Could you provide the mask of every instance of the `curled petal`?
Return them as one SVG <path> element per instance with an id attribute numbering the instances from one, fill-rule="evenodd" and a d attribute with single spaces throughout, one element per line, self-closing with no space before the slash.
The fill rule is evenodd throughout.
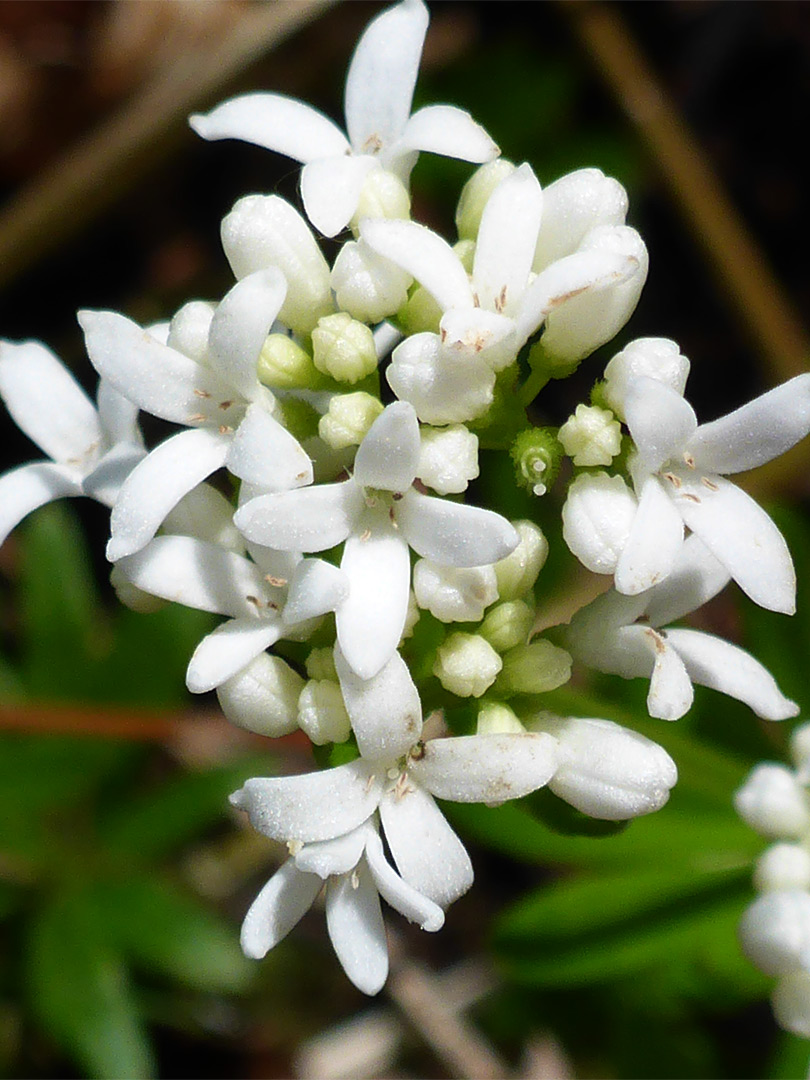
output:
<path id="1" fill-rule="evenodd" d="M 361 991 L 370 995 L 378 993 L 387 978 L 388 966 L 387 940 L 377 890 L 367 865 L 363 860 L 352 873 L 330 880 L 327 886 L 326 903 L 327 928 L 334 950 L 348 978 Z"/>
<path id="2" fill-rule="evenodd" d="M 355 829 L 370 817 L 377 807 L 385 778 L 384 773 L 378 775 L 373 766 L 360 758 L 350 763 L 320 772 L 272 778 L 252 778 L 230 798 L 232 805 L 247 812 L 251 823 L 260 833 L 281 841 L 299 840 L 305 843 L 331 839 Z"/>
<path id="3" fill-rule="evenodd" d="M 248 911 L 242 926 L 241 945 L 245 955 L 252 959 L 261 959 L 293 929 L 313 903 L 324 883 L 316 874 L 300 873 L 292 860 L 287 860 L 259 893 Z"/>
<path id="4" fill-rule="evenodd" d="M 401 533 L 418 554 L 439 563 L 459 567 L 478 566 L 496 562 L 510 554 L 517 545 L 519 538 L 513 526 L 499 514 L 488 510 L 424 495 L 412 489 L 403 498 L 396 508 L 396 523 Z"/>
<path id="5" fill-rule="evenodd" d="M 312 462 L 296 438 L 258 402 L 250 405 L 230 444 L 227 457 L 228 468 L 236 476 L 263 489 L 267 493 L 288 490 L 312 483 L 313 479 Z"/>
<path id="6" fill-rule="evenodd" d="M 670 574 L 683 545 L 684 534 L 683 521 L 680 514 L 656 477 L 649 477 L 642 487 L 637 511 L 626 542 L 616 565 L 615 580 L 617 591 L 629 595 L 635 595 L 651 588 Z"/>
<path id="7" fill-rule="evenodd" d="M 4 541 L 10 532 L 31 512 L 47 503 L 63 497 L 78 496 L 84 494 L 81 482 L 73 469 L 49 462 L 36 462 L 21 466 L 0 476 L 0 544 Z"/>
<path id="8" fill-rule="evenodd" d="M 346 599 L 349 591 L 349 582 L 345 574 L 337 567 L 320 559 L 303 559 L 296 566 L 290 584 L 287 600 L 283 612 L 283 620 L 288 626 L 303 622 L 334 610 Z"/>
<path id="9" fill-rule="evenodd" d="M 344 154 L 348 149 L 348 143 L 345 136 L 331 120 L 310 106 L 280 94 L 264 93 L 252 93 L 233 98 L 221 104 L 205 115 L 194 115 L 189 118 L 189 124 L 196 133 L 206 140 L 234 138 L 276 151 L 303 163 L 327 156 Z"/>
<path id="10" fill-rule="evenodd" d="M 671 458 L 680 459 L 685 446 L 698 427 L 693 409 L 677 391 L 660 380 L 640 375 L 630 385 L 623 402 L 626 421 L 639 452 L 639 466 L 637 471 L 655 472 Z"/>
<path id="11" fill-rule="evenodd" d="M 650 715 L 659 719 L 676 720 L 683 716 L 691 707 L 694 695 L 690 678 L 683 662 L 675 649 L 668 641 L 668 635 L 642 625 L 624 627 L 617 633 L 617 646 L 627 650 L 628 667 L 625 672 L 618 672 L 626 677 L 649 674 L 650 682 L 647 704 Z M 649 658 L 647 671 L 644 670 L 643 650 L 647 651 Z M 637 671 L 632 671 L 632 666 L 636 666 Z"/>
<path id="12" fill-rule="evenodd" d="M 424 226 L 411 221 L 366 219 L 361 224 L 360 232 L 363 239 L 370 247 L 408 272 L 430 292 L 444 312 L 454 308 L 473 308 L 474 302 L 468 277 L 457 255 L 443 238 Z"/>
<path id="13" fill-rule="evenodd" d="M 301 195 L 308 218 L 317 229 L 328 237 L 334 236 L 347 226 L 355 212 L 366 176 L 379 165 L 373 157 L 362 156 L 331 157 L 311 162 L 305 165 L 301 175 Z"/>
<path id="14" fill-rule="evenodd" d="M 419 739 L 422 727 L 422 713 L 420 699 L 407 665 L 396 651 L 379 672 L 370 679 L 362 679 L 351 669 L 340 650 L 335 648 L 335 662 L 343 697 L 361 755 L 368 760 L 395 760 L 405 754 Z"/>
<path id="15" fill-rule="evenodd" d="M 195 651 L 188 666 L 186 680 L 188 689 L 193 693 L 205 693 L 214 689 L 237 674 L 266 649 L 278 640 L 283 628 L 280 619 L 252 619 L 230 620 L 202 639 Z"/>
<path id="16" fill-rule="evenodd" d="M 247 400 L 254 399 L 259 391 L 257 365 L 261 349 L 285 299 L 288 285 L 281 271 L 273 266 L 255 272 L 243 278 L 227 293 L 214 312 L 209 331 L 209 352 L 214 369 Z"/>
<path id="17" fill-rule="evenodd" d="M 295 865 L 303 872 L 316 874 L 324 880 L 330 876 L 347 873 L 355 867 L 363 855 L 367 838 L 371 834 L 377 835 L 371 826 L 365 824 L 347 834 L 328 840 L 306 844 L 294 857 Z"/>
<path id="18" fill-rule="evenodd" d="M 363 490 L 352 480 L 260 496 L 245 503 L 235 514 L 234 522 L 246 538 L 258 544 L 284 551 L 311 552 L 326 550 L 345 540 L 352 530 L 363 508 Z"/>
<path id="19" fill-rule="evenodd" d="M 490 311 L 510 314 L 514 312 L 527 286 L 540 225 L 543 201 L 540 185 L 530 167 L 523 164 L 498 184 L 484 208 L 476 242 L 473 272 L 473 288 L 481 306 Z"/>
<path id="20" fill-rule="evenodd" d="M 376 886 L 381 896 L 393 907 L 412 922 L 416 923 L 425 931 L 434 932 L 440 929 L 444 923 L 444 912 L 437 904 L 423 896 L 399 876 L 389 864 L 385 858 L 380 837 L 375 831 L 369 829 L 366 847 L 366 859 Z"/>
<path id="21" fill-rule="evenodd" d="M 426 151 L 475 163 L 484 163 L 498 156 L 500 150 L 481 125 L 475 122 L 469 113 L 454 106 L 433 105 L 421 108 L 409 118 L 398 141 L 389 153 L 389 158 L 414 151 Z"/>
<path id="22" fill-rule="evenodd" d="M 657 627 L 669 624 L 696 610 L 720 592 L 730 580 L 730 573 L 713 555 L 696 534 L 690 534 L 684 542 L 669 577 L 650 591 L 645 610 L 651 625 Z"/>

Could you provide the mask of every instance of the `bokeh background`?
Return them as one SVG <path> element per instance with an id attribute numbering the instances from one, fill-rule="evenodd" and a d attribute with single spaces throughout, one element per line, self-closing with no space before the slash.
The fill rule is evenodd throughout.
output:
<path id="1" fill-rule="evenodd" d="M 618 832 L 579 819 L 538 796 L 502 808 L 454 807 L 448 812 L 472 850 L 478 880 L 434 938 L 392 916 L 392 978 L 378 1000 L 364 1000 L 342 977 L 317 910 L 260 966 L 243 960 L 237 945 L 240 918 L 285 851 L 243 827 L 225 798 L 246 776 L 310 768 L 306 746 L 293 738 L 270 744 L 229 729 L 211 701 L 187 696 L 182 678 L 189 654 L 209 624 L 205 616 L 170 607 L 147 617 L 115 607 L 102 554 L 107 513 L 86 502 L 45 508 L 0 548 L 0 1072 L 15 1077 L 793 1077 L 805 1076 L 810 1045 L 776 1032 L 767 1003 L 769 983 L 740 956 L 733 927 L 752 895 L 749 866 L 764 844 L 734 818 L 730 796 L 755 760 L 784 757 L 789 725 L 759 724 L 746 708 L 705 690 L 678 726 L 647 720 L 642 686 L 607 677 L 576 682 L 548 699 L 548 708 L 617 719 L 663 742 L 678 763 L 682 780 L 667 809 Z M 617 341 L 543 394 L 537 416 L 561 424 L 623 342 L 642 335 L 672 336 L 694 363 L 689 392 L 701 419 L 711 419 L 810 365 L 807 123 L 810 101 L 810 7 L 801 1 L 459 2 L 434 2 L 416 103 L 448 101 L 466 108 L 492 133 L 510 160 L 531 162 L 543 184 L 576 167 L 596 165 L 623 182 L 652 258 L 649 280 L 636 313 Z M 238 91 L 267 88 L 303 98 L 340 120 L 342 80 L 354 43 L 379 4 L 298 0 L 3 0 L 0 17 L 0 335 L 45 340 L 93 390 L 74 314 L 79 307 L 111 308 L 144 322 L 169 317 L 187 298 L 219 298 L 232 283 L 218 240 L 218 221 L 242 194 L 273 191 L 296 201 L 297 171 L 288 160 L 242 143 L 204 144 L 188 130 L 184 117 Z M 745 480 L 785 530 L 800 573 L 799 612 L 792 620 L 760 611 L 731 589 L 701 613 L 701 624 L 743 644 L 774 671 L 784 691 L 807 708 L 810 647 L 809 445 Z M 413 176 L 415 216 L 452 236 L 454 200 L 472 167 L 422 156 Z M 554 497 L 531 505 L 515 497 L 514 515 L 532 515 L 548 528 L 553 552 L 537 591 L 550 610 L 588 586 L 561 553 Z M 3 469 L 38 456 L 4 414 L 0 446 Z M 478 498 L 505 479 L 492 461 L 484 469 Z"/>

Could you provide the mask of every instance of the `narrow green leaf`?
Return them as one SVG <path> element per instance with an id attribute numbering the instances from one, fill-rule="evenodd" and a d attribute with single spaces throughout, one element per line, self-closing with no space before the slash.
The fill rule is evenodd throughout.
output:
<path id="1" fill-rule="evenodd" d="M 47 1033 L 73 1057 L 84 1071 L 94 1078 L 117 1080 L 124 1078 L 143 1079 L 154 1075 L 154 1064 L 150 1047 L 134 1002 L 126 969 L 120 957 L 106 942 L 97 912 L 89 904 L 87 895 L 76 892 L 65 892 L 53 898 L 35 913 L 31 922 L 26 953 L 28 991 L 33 1011 Z"/>
<path id="2" fill-rule="evenodd" d="M 195 899 L 156 879 L 136 878 L 121 882 L 98 884 L 94 890 L 106 932 L 118 948 L 136 964 L 165 974 L 198 990 L 214 992 L 231 992 L 244 989 L 255 969 L 243 955 L 238 944 L 238 930 L 207 910 Z"/>

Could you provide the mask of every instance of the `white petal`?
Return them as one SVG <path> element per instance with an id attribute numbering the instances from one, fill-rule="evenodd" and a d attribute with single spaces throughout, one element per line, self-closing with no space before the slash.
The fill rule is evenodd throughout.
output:
<path id="1" fill-rule="evenodd" d="M 346 599 L 349 591 L 349 582 L 346 576 L 338 567 L 319 559 L 303 559 L 298 564 L 291 579 L 286 603 L 283 612 L 284 622 L 288 625 L 300 623 L 334 610 Z"/>
<path id="2" fill-rule="evenodd" d="M 810 809 L 807 791 L 799 780 L 794 770 L 780 764 L 763 762 L 753 768 L 743 784 L 734 795 L 734 807 L 742 819 L 760 834 L 770 839 L 788 839 L 803 840 L 810 826 Z"/>
<path id="3" fill-rule="evenodd" d="M 421 0 L 406 0 L 386 9 L 372 20 L 359 40 L 347 74 L 345 93 L 345 113 L 348 134 L 355 152 L 373 152 L 380 143 L 384 146 L 400 136 L 408 118 L 424 40 L 429 20 L 427 9 Z M 375 140 L 374 145 L 365 146 L 371 140 Z"/>
<path id="4" fill-rule="evenodd" d="M 412 279 L 409 274 L 371 249 L 363 240 L 358 242 L 350 241 L 343 244 L 335 260 L 330 280 L 337 304 L 341 311 L 347 311 L 354 319 L 371 324 L 378 323 L 397 312 L 406 303 Z M 383 356 L 401 340 L 401 334 L 387 324 L 386 334 L 394 333 L 390 344 L 383 352 L 378 348 L 378 356 Z M 379 345 L 375 331 L 375 346 Z"/>
<path id="5" fill-rule="evenodd" d="M 742 490 L 719 476 L 701 477 L 684 469 L 677 473 L 681 486 L 672 485 L 672 497 L 687 526 L 699 536 L 712 553 L 727 569 L 736 582 L 754 602 L 767 609 L 792 614 L 795 610 L 795 573 L 791 557 L 784 539 L 768 515 Z"/>
<path id="6" fill-rule="evenodd" d="M 468 277 L 457 255 L 443 238 L 426 227 L 414 222 L 376 219 L 362 221 L 360 229 L 361 237 L 374 250 L 406 270 L 432 294 L 443 311 L 455 308 L 472 308 L 474 302 Z"/>
<path id="7" fill-rule="evenodd" d="M 189 118 L 190 125 L 197 134 L 208 140 L 234 138 L 267 148 L 304 163 L 327 155 L 340 155 L 349 148 L 346 138 L 336 125 L 324 115 L 306 104 L 279 94 L 263 93 L 252 93 L 233 98 L 221 104 L 205 115 L 194 115 Z"/>
<path id="8" fill-rule="evenodd" d="M 631 434 L 639 452 L 641 468 L 648 472 L 655 472 L 666 462 L 674 457 L 681 461 L 684 448 L 698 426 L 693 409 L 677 391 L 657 379 L 640 376 L 629 387 L 624 399 L 625 417 Z"/>
<path id="9" fill-rule="evenodd" d="M 499 149 L 481 125 L 475 122 L 469 113 L 454 106 L 442 105 L 433 105 L 421 108 L 409 118 L 396 145 L 390 153 L 396 156 L 412 151 L 426 151 L 474 163 L 483 163 L 491 160 L 499 155 Z"/>
<path id="10" fill-rule="evenodd" d="M 210 484 L 204 483 L 192 489 L 166 517 L 162 531 L 168 533 L 195 537 L 243 555 L 245 551 L 244 541 L 233 523 L 234 507 L 225 496 Z"/>
<path id="11" fill-rule="evenodd" d="M 388 975 L 387 941 L 377 890 L 364 860 L 352 873 L 330 880 L 327 886 L 326 903 L 327 928 L 334 950 L 348 979 L 363 992 L 372 996 L 380 991 Z"/>
<path id="12" fill-rule="evenodd" d="M 146 451 L 141 443 L 135 444 L 119 443 L 106 453 L 91 472 L 84 478 L 82 486 L 85 494 L 111 508 L 119 496 L 122 485 L 133 470 L 146 457 Z"/>
<path id="13" fill-rule="evenodd" d="M 345 544 L 341 567 L 351 583 L 349 595 L 336 613 L 337 634 L 341 649 L 348 664 L 361 678 L 370 679 L 378 673 L 393 655 L 401 638 L 408 608 L 410 576 L 410 562 L 407 544 L 386 519 L 379 521 L 376 515 L 370 515 L 363 531 L 350 537 Z"/>
<path id="14" fill-rule="evenodd" d="M 352 480 L 260 496 L 244 504 L 237 512 L 234 519 L 237 526 L 247 538 L 265 546 L 286 551 L 313 552 L 329 549 L 344 540 L 352 530 L 363 508 L 363 490 Z"/>
<path id="15" fill-rule="evenodd" d="M 372 766 L 360 759 L 325 771 L 300 775 L 269 778 L 253 778 L 230 797 L 231 804 L 247 812 L 251 823 L 258 831 L 274 839 L 283 841 L 296 840 L 310 842 L 331 839 L 355 829 L 365 821 L 377 808 L 385 775 L 376 775 Z"/>
<path id="16" fill-rule="evenodd" d="M 588 250 L 575 253 L 557 261 L 538 275 L 524 293 L 515 316 L 517 334 L 520 342 L 526 341 L 556 309 L 564 311 L 578 298 L 588 297 L 621 284 L 637 273 L 638 263 L 632 256 L 606 251 Z"/>
<path id="17" fill-rule="evenodd" d="M 794 890 L 767 894 L 758 898 L 744 913 L 739 926 L 739 936 L 743 951 L 750 961 L 765 974 L 773 976 L 783 975 L 799 968 L 806 950 L 810 947 L 810 895 L 804 891 Z"/>
<path id="18" fill-rule="evenodd" d="M 209 635 L 203 638 L 195 650 L 187 669 L 186 682 L 188 689 L 193 693 L 205 693 L 214 689 L 237 674 L 266 649 L 278 640 L 283 628 L 280 620 L 253 619 L 228 620 Z"/>
<path id="19" fill-rule="evenodd" d="M 562 512 L 563 537 L 568 547 L 587 569 L 600 574 L 612 574 L 627 543 L 637 512 L 637 499 L 622 477 L 599 472 L 595 474 L 583 474 L 577 477 L 570 486 Z"/>
<path id="20" fill-rule="evenodd" d="M 44 504 L 63 497 L 78 496 L 84 493 L 81 483 L 74 470 L 48 462 L 36 462 L 21 466 L 0 476 L 0 545 L 4 542 L 9 533 L 30 513 Z"/>
<path id="21" fill-rule="evenodd" d="M 143 442 L 138 422 L 139 407 L 116 390 L 104 379 L 100 379 L 97 391 L 97 402 L 99 419 L 108 445 L 112 446 L 120 442 L 136 445 Z"/>
<path id="22" fill-rule="evenodd" d="M 460 364 L 450 351 L 444 349 L 437 334 L 421 333 L 409 337 L 396 348 L 386 374 L 387 381 L 398 398 L 412 403 L 420 420 L 432 424 L 464 423 L 483 415 L 492 403 L 496 378 L 492 369 L 476 356 L 466 356 Z"/>
<path id="23" fill-rule="evenodd" d="M 246 558 L 213 544 L 186 536 L 158 536 L 141 551 L 122 560 L 117 564 L 127 580 L 144 591 L 167 600 L 209 612 L 240 618 L 256 615 L 257 605 L 276 601 L 260 568 Z"/>
<path id="24" fill-rule="evenodd" d="M 17 426 L 50 457 L 81 472 L 91 465 L 102 447 L 103 435 L 97 412 L 91 401 L 67 369 L 47 347 L 32 340 L 18 344 L 0 341 L 0 395 Z"/>
<path id="25" fill-rule="evenodd" d="M 400 532 L 419 555 L 437 562 L 458 567 L 478 566 L 496 562 L 510 554 L 517 545 L 519 538 L 513 526 L 499 514 L 484 509 L 424 495 L 412 489 L 397 505 L 395 515 Z"/>
<path id="26" fill-rule="evenodd" d="M 576 250 L 588 232 L 597 225 L 619 225 L 624 223 L 628 207 L 628 196 L 622 185 L 595 168 L 583 168 L 567 174 L 550 184 L 544 191 L 543 217 L 538 241 L 534 267 L 538 271 Z"/>
<path id="27" fill-rule="evenodd" d="M 469 359 L 476 358 L 494 371 L 501 371 L 515 360 L 520 344 L 516 336 L 514 321 L 508 317 L 480 308 L 451 310 L 445 313 L 440 322 L 440 334 L 443 347 L 461 367 Z"/>
<path id="28" fill-rule="evenodd" d="M 474 291 L 482 307 L 502 313 L 514 313 L 528 283 L 542 212 L 543 200 L 541 187 L 529 165 L 523 164 L 499 183 L 486 203 L 482 216 L 476 243 L 472 278 Z"/>
<path id="29" fill-rule="evenodd" d="M 197 424 L 206 420 L 219 424 L 228 422 L 229 412 L 219 406 L 232 400 L 231 388 L 211 371 L 174 349 L 162 344 L 131 320 L 112 312 L 80 311 L 78 317 L 85 334 L 86 347 L 91 361 L 100 375 L 129 400 L 156 416 L 182 424 Z"/>
<path id="30" fill-rule="evenodd" d="M 301 177 L 301 195 L 307 217 L 324 236 L 333 237 L 347 226 L 356 211 L 362 187 L 370 171 L 379 166 L 374 158 L 366 156 L 344 156 L 326 158 L 305 164 Z"/>
<path id="31" fill-rule="evenodd" d="M 420 699 L 406 663 L 398 653 L 394 653 L 377 675 L 369 679 L 360 678 L 349 666 L 338 647 L 336 647 L 334 657 L 343 697 L 361 755 L 366 759 L 392 761 L 404 755 L 420 738 L 422 727 L 422 713 Z"/>
<path id="32" fill-rule="evenodd" d="M 412 922 L 416 923 L 424 930 L 430 932 L 438 931 L 444 925 L 444 912 L 437 904 L 423 896 L 399 876 L 385 859 L 381 840 L 376 832 L 369 830 L 366 848 L 366 860 L 376 886 L 381 896 L 393 907 Z"/>
<path id="33" fill-rule="evenodd" d="M 653 378 L 667 385 L 678 393 L 683 395 L 690 368 L 690 361 L 681 354 L 678 344 L 670 339 L 648 337 L 634 340 L 612 358 L 606 366 L 604 374 L 604 390 L 606 402 L 616 415 L 623 419 L 625 398 L 636 379 L 642 376 Z"/>
<path id="34" fill-rule="evenodd" d="M 186 494 L 224 464 L 228 450 L 229 440 L 227 436 L 205 429 L 193 429 L 179 433 L 160 444 L 135 467 L 122 486 L 111 516 L 111 536 L 107 549 L 108 560 L 114 561 L 138 551 L 153 537 L 168 513 Z"/>
<path id="35" fill-rule="evenodd" d="M 334 875 L 348 873 L 356 866 L 363 854 L 369 834 L 377 835 L 371 826 L 365 824 L 350 832 L 332 839 L 304 845 L 294 857 L 295 864 L 302 872 L 313 873 L 324 879 Z"/>
<path id="36" fill-rule="evenodd" d="M 209 333 L 209 349 L 212 367 L 246 400 L 253 400 L 258 392 L 257 364 L 261 350 L 286 296 L 287 283 L 281 271 L 274 266 L 254 272 L 236 283 L 218 305 L 211 321 Z"/>
<path id="37" fill-rule="evenodd" d="M 628 595 L 635 595 L 651 588 L 670 574 L 683 545 L 684 534 L 683 521 L 677 509 L 656 477 L 648 477 L 641 490 L 637 511 L 626 542 L 616 566 L 615 583 L 618 591 Z"/>
<path id="38" fill-rule="evenodd" d="M 309 334 L 322 316 L 334 311 L 330 293 L 330 272 L 329 267 L 306 221 L 296 209 L 279 196 L 250 195 L 240 199 L 222 221 L 221 234 L 223 248 L 236 277 L 241 278 L 268 267 L 277 267 L 284 275 L 288 284 L 287 295 L 279 313 L 279 320 L 299 334 Z"/>
<path id="39" fill-rule="evenodd" d="M 729 572 L 713 555 L 696 534 L 690 534 L 684 542 L 669 577 L 652 590 L 645 610 L 651 624 L 656 627 L 669 624 L 696 610 L 722 590 L 731 578 Z"/>
<path id="40" fill-rule="evenodd" d="M 675 720 L 683 716 L 691 706 L 694 697 L 692 685 L 685 667 L 677 652 L 668 642 L 666 634 L 643 625 L 627 626 L 617 632 L 617 650 L 625 650 L 626 662 L 625 670 L 619 672 L 623 677 L 646 676 L 650 677 L 650 687 L 647 699 L 647 707 L 651 716 L 662 719 Z M 644 655 L 645 650 L 649 658 L 645 664 Z"/>
<path id="41" fill-rule="evenodd" d="M 795 716 L 799 713 L 799 706 L 783 696 L 770 673 L 747 652 L 715 636 L 697 631 L 684 629 L 672 629 L 667 632 L 667 641 L 680 655 L 692 680 L 743 701 L 760 717 L 771 720 L 780 720 Z"/>
<path id="42" fill-rule="evenodd" d="M 810 1038 L 810 974 L 805 970 L 796 970 L 780 978 L 772 994 L 771 1003 L 777 1024 L 790 1033 L 804 1039 Z"/>
<path id="43" fill-rule="evenodd" d="M 415 784 L 406 782 L 382 797 L 379 809 L 386 840 L 396 865 L 403 879 L 425 897 L 444 908 L 464 894 L 473 882 L 473 869 L 469 856 L 461 842 L 449 825 L 430 794 Z"/>
<path id="44" fill-rule="evenodd" d="M 810 374 L 803 374 L 792 379 L 718 420 L 700 426 L 687 447 L 700 469 L 721 474 L 735 473 L 756 467 L 784 453 L 806 436 L 810 430 Z"/>
<path id="45" fill-rule="evenodd" d="M 558 767 L 557 739 L 545 733 L 520 733 L 467 736 L 435 739 L 425 742 L 422 757 L 414 756 L 409 768 L 410 774 L 435 797 L 460 802 L 480 802 L 495 804 L 523 796 L 547 784 Z"/>
<path id="46" fill-rule="evenodd" d="M 417 417 L 413 407 L 406 402 L 396 402 L 389 405 L 374 422 L 360 445 L 355 459 L 354 474 L 356 482 L 365 487 L 378 488 L 394 492 L 404 492 L 410 488 L 416 475 L 421 447 Z"/>
<path id="47" fill-rule="evenodd" d="M 261 959 L 290 932 L 310 907 L 323 886 L 323 882 L 317 875 L 300 873 L 292 860 L 287 860 L 259 893 L 248 911 L 242 926 L 240 942 L 245 955 L 252 959 Z"/>
<path id="48" fill-rule="evenodd" d="M 312 462 L 296 438 L 269 413 L 263 405 L 255 403 L 248 407 L 245 417 L 237 429 L 228 449 L 227 462 L 228 469 L 236 476 L 263 489 L 268 493 L 288 490 L 312 483 L 313 479 Z"/>

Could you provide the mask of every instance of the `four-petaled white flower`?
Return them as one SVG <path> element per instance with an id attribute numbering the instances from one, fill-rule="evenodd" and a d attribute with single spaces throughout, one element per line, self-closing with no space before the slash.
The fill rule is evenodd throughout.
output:
<path id="1" fill-rule="evenodd" d="M 693 700 L 693 682 L 712 688 L 745 702 L 758 716 L 776 721 L 797 715 L 799 706 L 782 695 L 770 673 L 747 652 L 713 635 L 690 629 L 660 629 L 699 607 L 725 587 L 730 577 L 728 571 L 711 553 L 695 534 L 686 539 L 666 580 L 639 596 L 626 596 L 612 589 L 575 614 L 568 631 L 568 646 L 574 656 L 595 669 L 630 678 L 642 677 L 651 679 L 647 705 L 651 716 L 673 721 L 688 712 Z"/>
<path id="2" fill-rule="evenodd" d="M 345 541 L 341 567 L 349 580 L 349 595 L 336 612 L 337 634 L 342 653 L 352 669 L 363 678 L 373 678 L 393 655 L 401 636 L 408 608 L 410 577 L 409 544 L 420 556 L 451 566 L 476 566 L 495 562 L 509 554 L 517 544 L 518 536 L 509 522 L 494 512 L 419 493 L 412 485 L 419 469 L 420 443 L 418 422 L 413 408 L 403 401 L 390 404 L 374 423 L 356 453 L 353 476 L 346 481 L 263 495 L 247 502 L 236 512 L 235 523 L 249 540 L 283 551 L 314 552 L 326 550 Z"/>
<path id="3" fill-rule="evenodd" d="M 146 454 L 137 421 L 138 407 L 119 394 L 107 380 L 100 381 L 96 408 L 70 373 L 47 347 L 35 341 L 16 343 L 0 341 L 0 396 L 15 422 L 52 460 L 27 463 L 0 477 L 0 544 L 22 519 L 43 504 L 64 497 L 86 495 L 111 507 L 125 478 Z"/>
<path id="4" fill-rule="evenodd" d="M 281 271 L 272 267 L 245 277 L 232 288 L 211 315 L 204 356 L 196 359 L 163 344 L 125 317 L 111 312 L 79 312 L 79 320 L 85 332 L 87 351 L 97 371 L 126 397 L 154 415 L 191 428 L 162 442 L 134 469 L 122 487 L 112 513 L 108 557 L 112 562 L 141 550 L 155 534 L 163 520 L 184 495 L 224 464 L 237 477 L 264 490 L 278 491 L 313 482 L 312 462 L 296 440 L 275 417 L 275 397 L 257 378 L 257 364 L 260 352 L 284 299 L 287 285 Z"/>
<path id="5" fill-rule="evenodd" d="M 302 163 L 301 194 L 308 217 L 325 236 L 334 236 L 348 224 L 355 213 L 365 180 L 373 170 L 384 169 L 406 184 L 420 151 L 428 151 L 477 163 L 492 160 L 500 151 L 482 128 L 462 109 L 442 105 L 425 107 L 409 115 L 429 15 L 422 0 L 404 0 L 373 19 L 359 41 L 347 75 L 344 103 L 348 137 L 326 116 L 302 102 L 274 93 L 253 93 L 228 100 L 204 116 L 191 116 L 190 124 L 197 133 L 208 140 L 235 138 L 274 150 Z"/>

